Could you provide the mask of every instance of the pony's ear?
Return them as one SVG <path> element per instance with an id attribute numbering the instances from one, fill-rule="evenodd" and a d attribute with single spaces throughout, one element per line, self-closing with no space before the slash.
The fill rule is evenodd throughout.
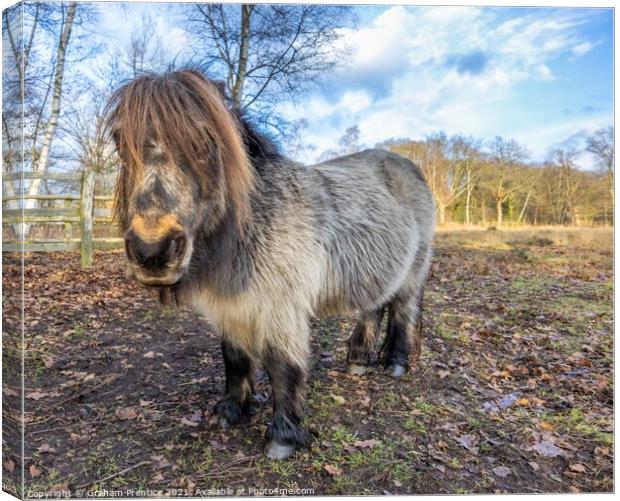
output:
<path id="1" fill-rule="evenodd" d="M 218 81 L 212 81 L 213 85 L 214 84 L 222 98 L 229 102 L 229 98 L 227 94 L 226 86 L 225 82 L 221 80 L 216 80 Z"/>

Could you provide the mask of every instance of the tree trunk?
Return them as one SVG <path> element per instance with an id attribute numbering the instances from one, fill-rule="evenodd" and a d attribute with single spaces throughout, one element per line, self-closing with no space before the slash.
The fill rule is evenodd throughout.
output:
<path id="1" fill-rule="evenodd" d="M 497 222 L 497 226 L 498 228 L 502 225 L 503 221 L 503 208 L 502 199 L 498 198 L 496 202 L 496 212 L 497 212 L 496 216 Z"/>
<path id="2" fill-rule="evenodd" d="M 62 88 L 66 56 L 68 45 L 70 38 L 77 6 L 77 2 L 70 2 L 57 49 L 56 60 L 56 66 L 54 72 L 53 91 L 51 105 L 51 112 L 49 121 L 48 121 L 38 161 L 33 167 L 33 170 L 40 172 L 45 172 L 47 168 L 50 149 L 55 133 L 61 109 Z M 37 195 L 40 189 L 42 179 L 33 179 L 28 193 L 31 195 Z M 33 208 L 37 200 L 29 199 L 24 204 L 26 208 Z M 25 227 L 26 234 L 29 228 Z"/>
<path id="3" fill-rule="evenodd" d="M 471 175 L 469 171 L 468 170 L 467 179 L 466 204 L 465 207 L 465 221 L 467 225 L 470 225 L 470 208 L 471 196 L 473 189 L 471 181 Z"/>
<path id="4" fill-rule="evenodd" d="M 231 97 L 237 108 L 241 108 L 241 101 L 243 89 L 247 68 L 250 33 L 250 18 L 253 7 L 252 5 L 244 4 L 241 7 L 241 36 L 239 54 L 239 58 L 236 77 Z"/>
<path id="5" fill-rule="evenodd" d="M 445 224 L 446 210 L 446 208 L 444 204 L 438 204 L 439 216 L 439 222 L 441 225 Z"/>
<path id="6" fill-rule="evenodd" d="M 518 223 L 521 223 L 523 219 L 527 205 L 531 195 L 532 191 L 530 188 L 527 195 L 523 206 L 518 219 Z"/>

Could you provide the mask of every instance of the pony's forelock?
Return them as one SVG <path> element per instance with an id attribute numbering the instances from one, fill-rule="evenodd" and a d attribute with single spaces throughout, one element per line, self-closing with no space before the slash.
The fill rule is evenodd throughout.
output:
<path id="1" fill-rule="evenodd" d="M 114 137 L 121 162 L 121 166 L 115 189 L 115 217 L 126 230 L 130 198 L 144 171 L 144 152 L 147 141 L 154 140 L 162 149 L 167 161 L 188 167 L 192 175 L 208 197 L 209 187 L 225 184 L 228 203 L 234 207 L 237 222 L 241 225 L 249 213 L 249 194 L 253 185 L 253 171 L 247 154 L 239 124 L 227 107 L 220 89 L 196 70 L 183 70 L 160 75 L 144 75 L 119 88 L 113 95 L 108 105 L 107 122 L 108 133 Z"/>

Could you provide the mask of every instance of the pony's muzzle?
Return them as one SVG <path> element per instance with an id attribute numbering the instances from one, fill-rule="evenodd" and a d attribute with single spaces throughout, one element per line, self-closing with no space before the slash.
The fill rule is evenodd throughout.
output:
<path id="1" fill-rule="evenodd" d="M 178 281 L 182 273 L 181 267 L 188 247 L 188 238 L 184 231 L 177 230 L 157 240 L 144 240 L 131 229 L 125 234 L 125 248 L 126 254 L 135 271 L 136 277 L 139 281 L 147 285 L 170 285 Z"/>

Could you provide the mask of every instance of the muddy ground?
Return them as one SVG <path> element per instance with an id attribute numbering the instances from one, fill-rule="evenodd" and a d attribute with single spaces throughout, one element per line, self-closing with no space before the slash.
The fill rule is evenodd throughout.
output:
<path id="1" fill-rule="evenodd" d="M 281 463 L 261 456 L 264 432 L 271 415 L 271 396 L 265 375 L 259 373 L 256 400 L 258 411 L 250 423 L 226 430 L 219 429 L 212 412 L 223 391 L 223 367 L 218 340 L 206 323 L 190 313 L 160 309 L 150 291 L 125 281 L 121 253 L 97 253 L 92 270 L 80 270 L 78 254 L 27 254 L 25 277 L 25 492 L 29 498 L 52 492 L 73 496 L 100 495 L 105 492 L 124 495 L 309 494 L 384 494 L 613 491 L 613 259 L 612 250 L 559 247 L 534 239 L 530 245 L 470 248 L 439 242 L 426 295 L 423 355 L 414 371 L 396 382 L 377 367 L 361 378 L 344 373 L 345 341 L 354 326 L 353 319 L 333 319 L 314 323 L 306 424 L 314 436 L 312 447 Z M 18 426 L 20 401 L 17 285 L 20 271 L 18 255 L 4 254 L 4 489 L 22 494 L 19 479 L 21 468 Z"/>

